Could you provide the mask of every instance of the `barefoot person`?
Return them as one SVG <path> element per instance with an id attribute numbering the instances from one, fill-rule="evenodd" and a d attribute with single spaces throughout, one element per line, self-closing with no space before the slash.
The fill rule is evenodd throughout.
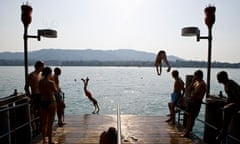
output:
<path id="1" fill-rule="evenodd" d="M 184 84 L 183 80 L 179 77 L 179 72 L 177 70 L 173 70 L 175 71 L 172 71 L 172 76 L 174 79 L 175 80 L 174 85 L 173 93 L 171 95 L 171 102 L 168 103 L 168 105 L 170 113 L 170 118 L 165 122 L 172 122 L 170 123 L 175 124 L 175 108 L 177 105 L 181 97 L 183 97 L 185 89 L 184 88 Z"/>
<path id="2" fill-rule="evenodd" d="M 59 127 L 63 127 L 61 126 L 65 125 L 64 120 L 64 111 L 65 105 L 63 97 L 64 97 L 64 93 L 61 91 L 59 77 L 61 74 L 61 69 L 58 67 L 57 66 L 54 70 L 53 81 L 55 82 L 57 89 L 58 92 L 57 93 L 55 96 L 56 96 L 57 107 L 57 111 L 58 123 Z"/>
<path id="3" fill-rule="evenodd" d="M 47 67 L 43 69 L 42 74 L 43 78 L 40 80 L 39 85 L 39 89 L 41 96 L 41 101 L 40 106 L 41 114 L 42 130 L 42 134 L 43 142 L 44 144 L 48 142 L 48 144 L 53 144 L 52 139 L 52 130 L 56 112 L 57 106 L 55 95 L 57 92 L 57 88 L 54 81 L 52 79 L 52 71 L 50 67 Z M 48 137 L 48 141 L 44 139 L 47 137 Z"/>
<path id="4" fill-rule="evenodd" d="M 85 79 L 82 78 L 81 80 L 83 81 L 84 85 L 84 90 L 85 94 L 93 104 L 95 108 L 93 112 L 91 113 L 98 113 L 100 109 L 97 101 L 92 95 L 90 91 L 87 89 L 89 78 L 88 77 Z"/>
<path id="5" fill-rule="evenodd" d="M 40 81 L 42 77 L 41 74 L 42 69 L 43 71 L 44 66 L 44 62 L 42 61 L 37 61 L 34 66 L 35 70 L 28 75 L 26 83 L 24 88 L 27 96 L 29 96 L 31 100 L 31 115 L 32 119 L 36 118 L 40 116 L 40 96 L 39 85 L 39 81 Z M 37 120 L 32 124 L 33 130 L 33 134 L 34 136 L 40 133 L 40 122 L 41 121 Z"/>
<path id="6" fill-rule="evenodd" d="M 160 76 L 162 72 L 162 60 L 165 62 L 168 67 L 167 72 L 170 72 L 171 68 L 171 67 L 167 59 L 166 52 L 162 50 L 160 51 L 159 52 L 156 57 L 155 61 L 155 65 L 157 73 L 157 75 L 159 75 Z"/>
<path id="7" fill-rule="evenodd" d="M 203 79 L 203 72 L 200 70 L 198 70 L 194 72 L 194 76 L 193 76 L 191 84 L 187 87 L 187 90 L 190 94 L 187 107 L 187 118 L 186 127 L 184 131 L 181 135 L 183 137 L 189 137 L 190 132 L 191 132 L 195 122 L 195 120 L 199 114 L 201 107 L 202 101 L 204 97 L 206 90 L 206 84 Z"/>

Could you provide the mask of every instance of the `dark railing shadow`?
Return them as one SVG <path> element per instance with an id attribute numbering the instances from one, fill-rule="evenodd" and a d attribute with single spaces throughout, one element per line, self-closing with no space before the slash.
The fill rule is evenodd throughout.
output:
<path id="1" fill-rule="evenodd" d="M 206 109 L 205 118 L 205 120 L 198 118 L 195 120 L 199 122 L 204 125 L 204 131 L 202 132 L 203 138 L 197 134 L 192 132 L 192 134 L 191 132 L 192 137 L 197 137 L 195 138 L 200 139 L 204 142 L 207 143 L 222 144 L 226 143 L 231 144 L 240 144 L 240 139 L 233 135 L 234 134 L 238 133 L 238 135 L 240 131 L 239 127 L 240 113 L 236 113 L 233 117 L 233 119 L 229 128 L 229 133 L 226 138 L 225 140 L 220 141 L 216 140 L 216 137 L 219 133 L 221 128 L 220 124 L 222 123 L 222 111 L 223 105 L 218 103 L 215 103 L 213 107 L 213 103 L 207 103 L 202 103 L 202 105 L 204 105 Z M 186 124 L 186 118 L 188 114 L 188 112 L 183 108 L 177 107 L 177 122 L 181 129 L 184 129 Z M 215 105 L 217 104 L 218 106 Z"/>
<path id="2" fill-rule="evenodd" d="M 27 144 L 31 142 L 32 136 L 32 126 L 31 124 L 33 120 L 31 120 L 30 108 L 29 99 L 26 95 L 17 93 L 13 95 L 3 98 L 0 99 L 0 118 L 1 116 L 0 123 L 0 143 L 3 144 L 10 144 L 23 143 Z"/>

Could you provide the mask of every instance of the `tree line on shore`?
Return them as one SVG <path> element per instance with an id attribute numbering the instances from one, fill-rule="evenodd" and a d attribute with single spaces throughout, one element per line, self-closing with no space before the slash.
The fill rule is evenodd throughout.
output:
<path id="1" fill-rule="evenodd" d="M 129 66 L 146 67 L 150 67 L 154 66 L 154 62 L 152 61 L 99 61 L 95 60 L 89 61 L 63 61 L 53 60 L 49 60 L 44 62 L 48 65 L 57 66 Z M 178 60 L 174 61 L 170 61 L 170 65 L 173 67 L 207 67 L 207 62 L 205 61 L 181 61 Z M 236 63 L 220 62 L 212 62 L 211 65 L 211 67 L 216 68 L 240 68 L 240 63 Z M 24 66 L 24 61 L 22 60 L 0 60 L 0 66 Z M 29 60 L 28 64 L 33 66 L 36 60 Z"/>

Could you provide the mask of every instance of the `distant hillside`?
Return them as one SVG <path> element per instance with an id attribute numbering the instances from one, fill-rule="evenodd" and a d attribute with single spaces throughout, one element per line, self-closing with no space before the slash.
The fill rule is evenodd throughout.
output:
<path id="1" fill-rule="evenodd" d="M 109 50 L 94 50 L 90 49 L 80 50 L 76 50 L 56 49 L 41 49 L 43 50 L 33 51 L 28 53 L 28 59 L 31 60 L 38 60 L 40 59 L 46 61 L 154 61 L 156 56 L 156 54 L 147 52 L 131 50 L 129 49 Z M 0 54 L 0 60 L 23 60 L 24 56 L 24 54 L 19 52 L 3 52 L 1 53 Z M 171 56 L 168 56 L 168 60 L 171 61 L 183 60 L 184 59 L 174 56 L 169 55 Z"/>
<path id="2" fill-rule="evenodd" d="M 131 50 L 127 49 L 111 50 L 94 50 L 90 49 L 80 50 L 46 49 L 42 49 L 44 50 L 33 51 L 28 54 L 29 65 L 33 65 L 38 60 L 44 60 L 47 65 L 76 66 L 141 66 L 145 66 L 150 67 L 154 66 L 154 62 L 155 60 L 156 54 L 147 52 Z M 12 53 L 10 52 L 4 52 L 0 54 L 0 66 L 24 66 L 24 54 L 19 52 Z M 207 61 L 187 61 L 181 58 L 174 56 L 168 55 L 169 64 L 173 67 L 200 67 L 207 68 Z M 240 63 L 212 62 L 212 67 L 225 68 L 240 68 Z M 165 66 L 165 63 L 162 64 Z"/>

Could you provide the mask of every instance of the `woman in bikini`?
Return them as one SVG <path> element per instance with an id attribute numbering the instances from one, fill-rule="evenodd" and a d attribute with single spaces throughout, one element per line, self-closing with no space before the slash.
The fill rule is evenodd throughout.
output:
<path id="1" fill-rule="evenodd" d="M 54 144 L 52 141 L 52 129 L 56 112 L 57 105 L 55 97 L 55 95 L 57 92 L 57 88 L 54 81 L 52 81 L 52 71 L 50 67 L 47 67 L 43 69 L 42 74 L 43 78 L 40 80 L 39 85 L 39 90 L 41 95 L 40 106 L 41 117 L 42 127 L 42 132 L 43 144 L 47 143 L 50 144 Z M 45 139 L 47 135 L 48 139 L 48 140 Z"/>

